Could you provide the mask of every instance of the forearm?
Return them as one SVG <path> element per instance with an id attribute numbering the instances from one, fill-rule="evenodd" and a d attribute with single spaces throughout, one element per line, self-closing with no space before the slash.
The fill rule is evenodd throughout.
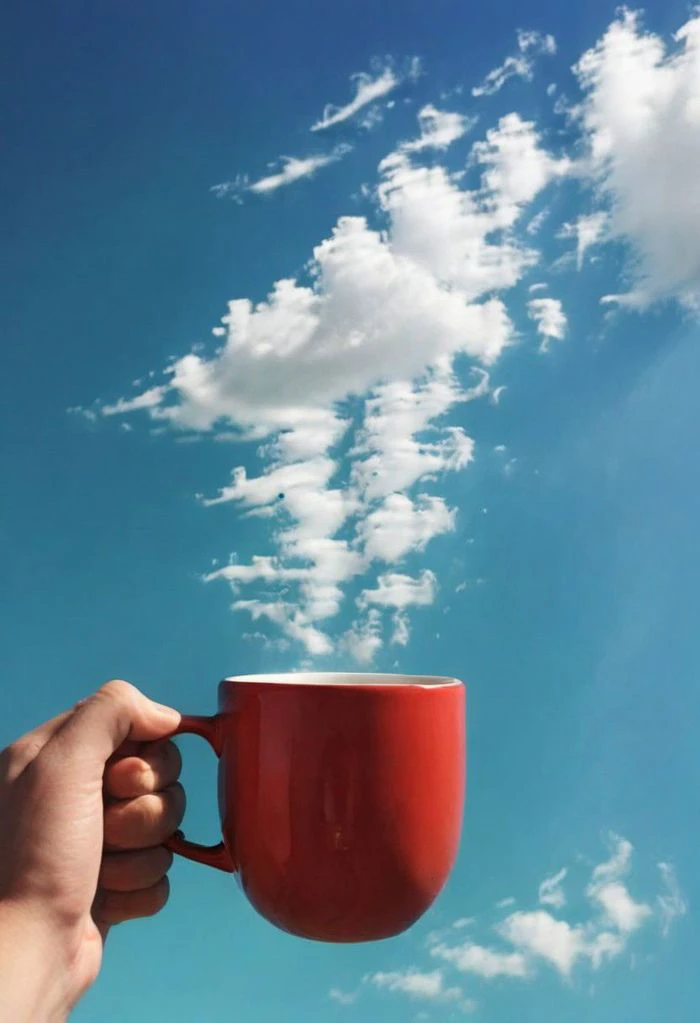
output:
<path id="1" fill-rule="evenodd" d="M 68 1016 L 67 977 L 64 962 L 64 952 L 58 940 L 50 934 L 48 928 L 24 907 L 0 900 L 0 1020 L 15 1023 L 64 1023 Z"/>

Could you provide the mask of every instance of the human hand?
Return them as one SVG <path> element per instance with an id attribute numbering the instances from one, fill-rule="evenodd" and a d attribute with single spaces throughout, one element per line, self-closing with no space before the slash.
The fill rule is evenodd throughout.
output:
<path id="1" fill-rule="evenodd" d="M 110 925 L 159 912 L 168 898 L 167 872 L 173 859 L 163 843 L 177 828 L 184 814 L 185 794 L 177 781 L 181 765 L 178 748 L 166 739 L 181 720 L 178 712 L 153 702 L 126 682 L 114 680 L 67 712 L 27 734 L 0 753 L 0 1019 L 20 1023 L 62 1021 L 99 972 L 105 938 Z"/>

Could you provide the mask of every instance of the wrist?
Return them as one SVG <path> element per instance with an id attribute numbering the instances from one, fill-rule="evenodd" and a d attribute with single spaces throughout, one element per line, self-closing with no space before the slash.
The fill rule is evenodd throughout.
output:
<path id="1" fill-rule="evenodd" d="M 66 951 L 60 938 L 31 906 L 0 899 L 0 1020 L 11 1020 L 15 1023 L 64 1023 L 70 1011 L 69 976 L 66 959 Z"/>

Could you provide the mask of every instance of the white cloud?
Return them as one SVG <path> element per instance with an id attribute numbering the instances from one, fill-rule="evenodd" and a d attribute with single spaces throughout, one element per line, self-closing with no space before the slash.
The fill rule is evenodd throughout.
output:
<path id="1" fill-rule="evenodd" d="M 410 627 L 408 619 L 405 613 L 397 611 L 393 618 L 393 630 L 391 640 L 392 645 L 407 646 L 410 639 Z"/>
<path id="2" fill-rule="evenodd" d="M 551 877 L 547 878 L 540 884 L 538 892 L 538 899 L 541 904 L 546 905 L 550 905 L 557 909 L 562 909 L 566 904 L 566 896 L 561 886 L 568 873 L 567 869 L 564 868 Z"/>
<path id="3" fill-rule="evenodd" d="M 159 406 L 167 392 L 167 386 L 155 386 L 150 388 L 131 399 L 120 399 L 112 405 L 103 405 L 100 410 L 102 415 L 108 416 L 126 414 L 134 411 L 155 409 Z"/>
<path id="4" fill-rule="evenodd" d="M 354 623 L 341 639 L 341 645 L 359 664 L 366 665 L 371 663 L 382 644 L 382 638 L 381 629 L 382 621 L 380 612 L 375 608 L 370 608 L 365 618 Z"/>
<path id="5" fill-rule="evenodd" d="M 499 91 L 508 80 L 514 77 L 519 77 L 527 81 L 531 81 L 534 73 L 534 57 L 541 55 L 553 55 L 556 51 L 556 42 L 553 36 L 530 30 L 519 30 L 517 34 L 518 48 L 518 53 L 507 57 L 503 63 L 489 72 L 480 85 L 473 88 L 472 93 L 473 97 L 490 96 Z"/>
<path id="6" fill-rule="evenodd" d="M 557 51 L 556 41 L 553 35 L 542 33 L 536 30 L 521 30 L 517 32 L 518 49 L 524 53 L 529 53 L 549 55 L 554 55 Z"/>
<path id="7" fill-rule="evenodd" d="M 581 271 L 584 264 L 585 253 L 596 245 L 603 238 L 608 222 L 608 214 L 604 211 L 598 211 L 591 214 L 581 215 L 573 222 L 564 224 L 559 237 L 568 238 L 572 237 L 576 239 L 576 251 L 577 269 Z"/>
<path id="8" fill-rule="evenodd" d="M 329 105 L 325 107 L 322 117 L 310 127 L 313 132 L 321 131 L 350 119 L 362 109 L 387 95 L 397 87 L 401 81 L 400 77 L 391 66 L 386 66 L 374 75 L 363 72 L 350 76 L 355 88 L 355 95 L 348 103 L 340 107 Z"/>
<path id="9" fill-rule="evenodd" d="M 567 325 L 567 320 L 560 300 L 548 297 L 531 299 L 527 304 L 528 316 L 536 323 L 537 331 L 541 338 L 540 351 L 546 353 L 552 340 L 562 340 L 565 336 Z"/>
<path id="10" fill-rule="evenodd" d="M 595 885 L 616 880 L 626 874 L 629 869 L 633 852 L 632 844 L 627 840 L 612 832 L 608 838 L 613 848 L 609 859 L 595 866 L 592 875 L 592 884 Z"/>
<path id="11" fill-rule="evenodd" d="M 420 152 L 426 149 L 433 149 L 444 150 L 461 137 L 474 126 L 476 120 L 455 112 L 441 111 L 431 104 L 427 104 L 418 113 L 420 132 L 419 138 L 405 143 L 400 148 L 406 152 Z"/>
<path id="12" fill-rule="evenodd" d="M 445 1004 L 459 1003 L 463 1001 L 463 993 L 460 987 L 454 986 L 446 986 L 443 972 L 439 970 L 427 972 L 422 972 L 416 969 L 409 969 L 404 971 L 376 972 L 365 977 L 365 982 L 375 987 L 404 994 L 415 1000 L 422 1000 Z"/>
<path id="13" fill-rule="evenodd" d="M 514 912 L 497 926 L 499 935 L 530 960 L 540 960 L 555 968 L 565 979 L 570 976 L 575 965 L 584 960 L 597 970 L 606 961 L 622 953 L 631 934 L 640 928 L 651 915 L 650 907 L 634 900 L 622 880 L 629 870 L 633 848 L 626 839 L 611 834 L 612 853 L 609 859 L 595 866 L 585 894 L 600 914 L 585 923 L 572 924 L 565 920 L 557 919 L 544 910 Z M 560 909 L 566 904 L 560 885 L 568 873 L 565 869 L 542 883 L 539 890 L 539 902 Z"/>
<path id="14" fill-rule="evenodd" d="M 624 934 L 628 934 L 638 929 L 652 914 L 651 908 L 645 904 L 635 902 L 621 879 L 629 872 L 633 846 L 625 839 L 613 834 L 609 837 L 614 847 L 610 858 L 595 867 L 587 892 L 589 898 L 600 905 L 606 920 Z"/>
<path id="15" fill-rule="evenodd" d="M 431 954 L 454 966 L 460 972 L 471 973 L 489 980 L 502 976 L 524 978 L 528 977 L 528 966 L 525 956 L 518 952 L 502 952 L 470 942 L 466 942 L 462 945 L 450 947 L 441 944 L 431 948 Z"/>
<path id="16" fill-rule="evenodd" d="M 330 988 L 329 995 L 330 999 L 341 1005 L 346 1006 L 352 1005 L 357 999 L 357 992 L 346 992 L 338 988 Z"/>
<path id="17" fill-rule="evenodd" d="M 358 534 L 363 544 L 366 555 L 370 558 L 388 562 L 398 561 L 411 550 L 422 550 L 433 537 L 455 529 L 455 510 L 449 508 L 443 498 L 426 495 L 419 496 L 415 501 L 405 494 L 393 493 L 364 518 Z"/>
<path id="18" fill-rule="evenodd" d="M 482 170 L 482 187 L 477 190 L 463 189 L 442 166 L 415 167 L 400 150 L 393 153 L 381 164 L 383 178 L 378 190 L 381 207 L 390 216 L 392 244 L 397 256 L 409 258 L 443 285 L 471 299 L 512 287 L 537 260 L 537 252 L 517 242 L 508 231 L 514 227 L 532 201 L 548 184 L 567 175 L 571 165 L 566 158 L 557 159 L 544 149 L 534 124 L 510 113 L 472 147 L 471 163 Z M 502 301 L 492 298 L 478 307 L 483 335 L 481 360 L 487 364 L 494 361 L 512 340 L 511 327 Z"/>
<path id="19" fill-rule="evenodd" d="M 695 14 L 675 33 L 675 46 L 669 48 L 660 36 L 644 31 L 640 15 L 624 10 L 595 47 L 585 53 L 575 68 L 585 96 L 579 113 L 592 173 L 601 196 L 610 208 L 608 236 L 628 242 L 634 255 L 629 267 L 634 279 L 629 293 L 609 297 L 640 309 L 657 299 L 671 296 L 692 307 L 700 305 L 700 145 L 700 16 Z"/>
<path id="20" fill-rule="evenodd" d="M 508 908 L 515 904 L 516 900 L 514 897 L 507 897 L 500 900 L 496 903 L 496 908 L 501 909 Z"/>
<path id="21" fill-rule="evenodd" d="M 541 210 L 530 220 L 525 229 L 528 235 L 532 236 L 537 234 L 542 226 L 549 216 L 551 211 L 546 207 Z"/>
<path id="22" fill-rule="evenodd" d="M 422 606 L 431 604 L 434 600 L 436 587 L 436 576 L 432 571 L 426 569 L 416 578 L 400 573 L 386 573 L 379 576 L 377 587 L 373 589 L 364 589 L 358 599 L 360 606 L 372 605 L 402 609 L 411 606 Z"/>
<path id="23" fill-rule="evenodd" d="M 302 158 L 286 157 L 281 157 L 282 169 L 278 172 L 252 182 L 247 189 L 255 194 L 267 194 L 302 178 L 310 177 L 320 169 L 338 160 L 350 150 L 350 146 L 338 146 L 331 153 L 314 155 Z"/>
<path id="24" fill-rule="evenodd" d="M 674 922 L 688 913 L 688 905 L 681 891 L 673 866 L 667 863 L 661 862 L 658 866 L 662 879 L 663 891 L 657 898 L 657 904 L 663 935 L 667 937 Z"/>
<path id="25" fill-rule="evenodd" d="M 601 906 L 608 921 L 624 933 L 628 933 L 638 929 L 645 920 L 653 914 L 650 907 L 644 904 L 635 902 L 624 885 L 619 882 L 609 882 L 593 889 L 592 896 Z"/>
<path id="26" fill-rule="evenodd" d="M 330 153 L 310 155 L 302 158 L 284 156 L 280 157 L 281 169 L 254 181 L 250 182 L 247 177 L 242 175 L 231 181 L 212 186 L 211 190 L 219 198 L 239 198 L 244 192 L 265 195 L 276 191 L 280 188 L 302 179 L 311 177 L 320 169 L 338 161 L 350 151 L 352 147 L 343 144 L 336 146 Z"/>
<path id="27" fill-rule="evenodd" d="M 552 180 L 566 176 L 572 169 L 571 161 L 566 157 L 556 158 L 540 146 L 541 138 L 533 122 L 524 121 L 517 113 L 511 113 L 500 119 L 498 127 L 487 131 L 485 142 L 477 142 L 473 148 L 474 159 L 486 167 L 483 177 L 485 187 L 493 196 L 491 206 L 497 213 L 496 226 L 509 229 L 522 214 L 523 210 Z"/>
<path id="28" fill-rule="evenodd" d="M 556 919 L 543 909 L 527 912 L 517 911 L 509 916 L 498 926 L 498 932 L 502 937 L 520 950 L 523 955 L 543 959 L 558 970 L 563 976 L 568 977 L 576 960 L 585 953 L 586 943 L 585 929 L 581 926 L 571 926 L 568 922 Z"/>

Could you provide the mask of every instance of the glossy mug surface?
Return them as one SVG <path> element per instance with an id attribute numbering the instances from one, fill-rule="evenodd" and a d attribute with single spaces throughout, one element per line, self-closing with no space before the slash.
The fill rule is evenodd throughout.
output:
<path id="1" fill-rule="evenodd" d="M 174 853 L 239 875 L 242 891 L 260 914 L 281 929 L 306 938 L 332 942 L 355 942 L 393 937 L 413 924 L 430 906 L 447 879 L 458 852 L 465 790 L 465 693 L 463 684 L 455 679 L 421 676 L 302 673 L 231 677 L 219 685 L 219 712 L 212 717 L 184 716 L 177 733 L 195 733 L 207 739 L 219 757 L 219 803 L 223 841 L 209 848 L 189 841 L 179 832 L 167 843 Z"/>

